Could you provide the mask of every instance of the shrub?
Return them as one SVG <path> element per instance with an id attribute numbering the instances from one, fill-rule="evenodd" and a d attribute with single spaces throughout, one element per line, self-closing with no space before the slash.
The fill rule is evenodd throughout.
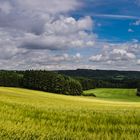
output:
<path id="1" fill-rule="evenodd" d="M 140 88 L 138 88 L 137 91 L 137 96 L 140 96 Z"/>
<path id="2" fill-rule="evenodd" d="M 91 96 L 95 97 L 97 96 L 93 93 L 84 93 L 81 95 L 86 96 Z"/>

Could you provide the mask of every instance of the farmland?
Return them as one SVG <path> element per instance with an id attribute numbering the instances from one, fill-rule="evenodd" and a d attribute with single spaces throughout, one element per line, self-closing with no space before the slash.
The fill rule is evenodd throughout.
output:
<path id="1" fill-rule="evenodd" d="M 88 95 L 92 96 L 92 94 L 96 96 L 97 98 L 105 100 L 121 101 L 137 102 L 140 102 L 140 98 L 136 96 L 137 90 L 135 89 L 121 89 L 117 88 L 119 89 L 115 88 L 100 88 L 96 89 L 93 89 L 85 91 L 84 91 L 83 95 L 87 95 L 88 97 Z"/>
<path id="2" fill-rule="evenodd" d="M 38 91 L 24 89 L 18 88 L 9 88 L 1 87 L 0 90 L 0 138 L 5 140 L 18 139 L 23 140 L 28 139 L 26 140 L 34 139 L 32 140 L 40 139 L 44 140 L 49 139 L 61 139 L 84 140 L 86 139 L 91 140 L 95 139 L 104 140 L 133 140 L 140 139 L 140 133 L 139 135 L 140 127 L 140 98 L 135 96 L 135 89 L 133 90 L 120 89 L 120 92 L 116 89 L 97 89 L 90 91 L 85 91 L 85 93 L 93 92 L 97 97 L 71 96 L 61 95 Z"/>

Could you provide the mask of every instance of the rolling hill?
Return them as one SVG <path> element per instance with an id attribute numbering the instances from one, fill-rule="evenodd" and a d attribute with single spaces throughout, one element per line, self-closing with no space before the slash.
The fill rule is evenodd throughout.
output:
<path id="1" fill-rule="evenodd" d="M 38 91 L 16 88 L 10 88 L 0 87 L 0 139 L 9 140 L 14 139 L 25 140 L 36 140 L 57 139 L 64 140 L 62 139 L 83 140 L 87 139 L 90 140 L 94 139 L 99 140 L 119 139 L 120 140 L 133 140 L 140 139 L 140 132 L 139 134 L 140 126 L 140 102 L 130 101 L 130 99 L 124 102 L 124 101 L 117 100 L 115 101 L 110 98 L 104 100 L 102 94 L 102 99 L 99 97 L 95 98 L 91 97 L 75 96 L 68 96 Z M 131 91 L 132 94 L 136 92 Z"/>

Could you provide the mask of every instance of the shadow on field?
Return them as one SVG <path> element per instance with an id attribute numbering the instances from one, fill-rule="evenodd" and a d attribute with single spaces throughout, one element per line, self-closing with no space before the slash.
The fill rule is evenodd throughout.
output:
<path id="1" fill-rule="evenodd" d="M 83 94 L 83 96 L 90 96 L 95 97 L 97 96 L 93 93 L 89 93 L 87 94 Z"/>

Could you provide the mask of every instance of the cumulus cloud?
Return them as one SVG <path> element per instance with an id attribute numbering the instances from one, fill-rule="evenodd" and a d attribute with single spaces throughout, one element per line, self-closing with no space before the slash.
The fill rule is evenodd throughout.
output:
<path id="1" fill-rule="evenodd" d="M 52 20 L 57 17 L 61 14 L 65 14 L 70 11 L 73 10 L 75 10 L 80 5 L 78 1 L 77 3 L 77 0 L 70 0 L 72 1 L 63 0 L 60 2 L 59 2 L 56 0 L 39 0 L 41 1 L 35 0 L 12 0 L 1 0 L 0 3 L 0 25 L 1 27 L 14 28 L 22 30 L 26 30 L 28 32 L 34 32 L 38 34 L 43 30 L 44 29 L 42 29 L 45 23 Z"/>
<path id="2" fill-rule="evenodd" d="M 0 60 L 3 59 L 10 59 L 15 55 L 19 53 L 23 53 L 27 50 L 20 48 L 16 47 L 20 44 L 22 36 L 22 33 L 21 33 L 11 30 L 8 32 L 1 28 L 0 29 L 0 51 L 1 55 L 0 56 Z"/>
<path id="3" fill-rule="evenodd" d="M 105 48 L 107 49 L 105 49 L 99 54 L 91 56 L 89 59 L 91 62 L 97 62 L 102 63 L 111 64 L 113 63 L 117 65 L 117 63 L 119 64 L 123 64 L 128 62 L 128 64 L 130 63 L 131 65 L 131 61 L 135 62 L 136 65 L 137 57 L 138 57 L 137 55 L 139 54 L 135 53 L 139 50 L 140 50 L 140 46 L 137 44 L 122 44 L 117 46 L 116 45 L 114 46 L 109 46 Z"/>
<path id="4" fill-rule="evenodd" d="M 9 14 L 13 8 L 9 2 L 7 1 L 2 1 L 0 5 L 0 12 L 4 14 Z"/>
<path id="5" fill-rule="evenodd" d="M 140 20 L 135 21 L 137 22 L 132 23 L 132 25 L 137 26 L 139 26 L 140 24 Z"/>
<path id="6" fill-rule="evenodd" d="M 25 67 L 29 68 L 37 67 L 41 68 L 41 66 L 48 65 L 52 63 L 56 65 L 57 63 L 66 62 L 70 63 L 75 62 L 79 62 L 82 56 L 78 53 L 75 55 L 70 54 L 70 48 L 76 49 L 77 48 L 89 47 L 93 47 L 96 39 L 96 35 L 92 33 L 92 28 L 94 24 L 91 17 L 87 16 L 76 19 L 70 15 L 69 17 L 69 12 L 81 7 L 82 5 L 79 0 L 61 0 L 61 2 L 57 0 L 39 0 L 41 1 L 35 0 L 1 0 L 0 3 L 0 54 L 1 52 L 0 59 L 0 64 L 1 68 L 18 69 L 22 68 L 25 69 Z"/>
<path id="7" fill-rule="evenodd" d="M 45 26 L 44 31 L 42 34 L 38 35 L 32 35 L 22 43 L 21 47 L 29 49 L 45 49 L 56 50 L 67 49 L 73 47 L 89 47 L 94 46 L 95 41 L 97 36 L 91 33 L 87 33 L 88 30 L 89 32 L 92 28 L 93 23 L 91 18 L 89 17 L 82 18 L 78 20 L 73 19 L 75 18 L 69 17 L 60 17 L 60 19 L 55 20 L 52 22 L 46 22 Z"/>
<path id="8" fill-rule="evenodd" d="M 109 44 L 102 48 L 99 53 L 92 55 L 89 58 L 89 64 L 92 65 L 96 66 L 97 69 L 111 69 L 128 70 L 139 70 L 140 61 L 139 63 L 140 56 L 139 54 L 140 50 L 140 46 L 139 42 L 126 42 L 128 43 L 113 44 Z"/>
<path id="9" fill-rule="evenodd" d="M 75 53 L 77 54 L 72 55 L 65 53 L 59 54 L 54 54 L 51 52 L 47 50 L 41 51 L 43 50 L 40 50 L 36 51 L 27 51 L 23 53 L 19 53 L 16 55 L 15 55 L 9 59 L 1 59 L 0 64 L 0 66 L 4 66 L 4 69 L 19 69 L 17 70 L 24 69 L 42 69 L 40 68 L 47 69 L 55 70 L 55 67 L 56 65 L 58 69 L 59 67 L 57 66 L 61 65 L 61 67 L 67 66 L 73 64 L 75 64 L 77 67 L 82 60 L 83 59 L 80 53 Z"/>
<path id="10" fill-rule="evenodd" d="M 35 0 L 23 0 L 25 1 L 21 0 L 1 0 L 0 3 L 1 7 L 4 7 L 0 9 L 12 9 L 14 13 L 15 12 L 20 12 L 24 10 L 28 12 L 44 12 L 54 14 L 69 12 L 69 11 L 74 10 L 81 5 L 77 0 L 73 0 L 69 1 L 65 0 L 61 0 L 61 2 L 56 0 L 39 0 L 41 1 Z"/>
<path id="11" fill-rule="evenodd" d="M 80 20 L 76 20 L 72 17 L 60 17 L 60 19 L 56 20 L 53 22 L 47 22 L 45 25 L 45 29 L 47 34 L 53 34 L 53 33 L 61 35 L 67 35 L 71 33 L 75 33 L 80 31 L 83 30 L 91 30 L 93 26 L 93 22 L 91 18 L 88 15 L 87 17 L 79 19 Z"/>
<path id="12" fill-rule="evenodd" d="M 31 1 L 26 0 L 22 1 L 23 0 L 13 0 L 15 1 L 7 0 L 6 1 L 2 0 L 1 2 L 0 0 L 0 10 L 3 12 L 0 12 L 0 28 L 4 29 L 8 33 L 12 31 L 10 30 L 14 30 L 18 33 L 19 32 L 23 34 L 15 37 L 19 39 L 21 36 L 21 44 L 20 46 L 18 42 L 17 47 L 19 46 L 28 49 L 44 49 L 57 50 L 66 49 L 70 47 L 84 47 L 93 46 L 95 41 L 96 35 L 94 35 L 90 32 L 92 28 L 93 24 L 92 20 L 89 16 L 81 18 L 77 20 L 75 18 L 67 16 L 63 16 L 68 12 L 72 10 L 74 10 L 81 5 L 79 1 L 75 0 L 68 1 L 66 0 L 61 0 L 63 1 L 59 2 L 56 0 L 40 0 L 42 1 L 34 0 L 29 0 Z"/>
<path id="13" fill-rule="evenodd" d="M 47 54 L 48 55 L 43 55 L 43 52 L 38 52 L 40 53 L 36 52 L 32 52 L 32 55 L 37 56 L 39 57 L 34 57 L 31 59 L 32 63 L 40 64 L 41 63 L 46 65 L 47 64 L 54 64 L 58 63 L 71 62 L 79 62 L 81 59 L 82 58 L 80 54 L 78 53 L 74 55 L 70 55 L 66 53 L 62 54 L 53 55 L 52 53 L 50 56 L 50 54 L 46 52 Z M 29 51 L 27 55 L 29 56 L 31 55 Z"/>
<path id="14" fill-rule="evenodd" d="M 102 42 L 108 46 L 104 47 L 100 47 L 99 54 L 95 55 L 94 46 L 99 47 L 98 43 L 99 44 L 103 44 L 98 42 L 98 36 L 93 33 L 94 23 L 93 19 L 89 16 L 75 18 L 70 15 L 70 12 L 77 9 L 82 7 L 82 1 L 76 0 L 61 0 L 61 2 L 57 0 L 20 0 L 0 0 L 0 60 L 0 65 L 1 69 L 42 69 L 65 69 L 88 68 L 99 68 L 101 62 L 104 68 L 104 64 L 112 65 L 113 62 L 116 67 L 120 62 L 123 66 L 123 62 L 130 62 L 138 65 L 140 57 L 139 55 L 140 47 L 139 42 L 136 41 L 131 44 L 120 44 L 113 47 L 109 44 Z M 94 55 L 90 57 L 90 62 L 88 61 L 89 55 L 88 53 L 82 50 L 93 50 Z M 140 24 L 137 20 L 136 25 Z"/>
<path id="15" fill-rule="evenodd" d="M 23 0 L 25 1 L 21 0 L 15 0 L 15 2 L 18 6 L 19 7 L 22 9 L 27 9 L 29 11 L 44 11 L 48 13 L 55 14 L 67 12 L 73 10 L 75 10 L 76 7 L 79 7 L 79 2 L 78 4 L 77 0 L 71 0 L 69 1 L 65 0 L 61 0 L 61 2 L 57 0 L 39 0 L 41 1 L 35 0 Z"/>
<path id="16" fill-rule="evenodd" d="M 140 65 L 140 58 L 138 61 L 137 59 L 137 64 Z"/>

